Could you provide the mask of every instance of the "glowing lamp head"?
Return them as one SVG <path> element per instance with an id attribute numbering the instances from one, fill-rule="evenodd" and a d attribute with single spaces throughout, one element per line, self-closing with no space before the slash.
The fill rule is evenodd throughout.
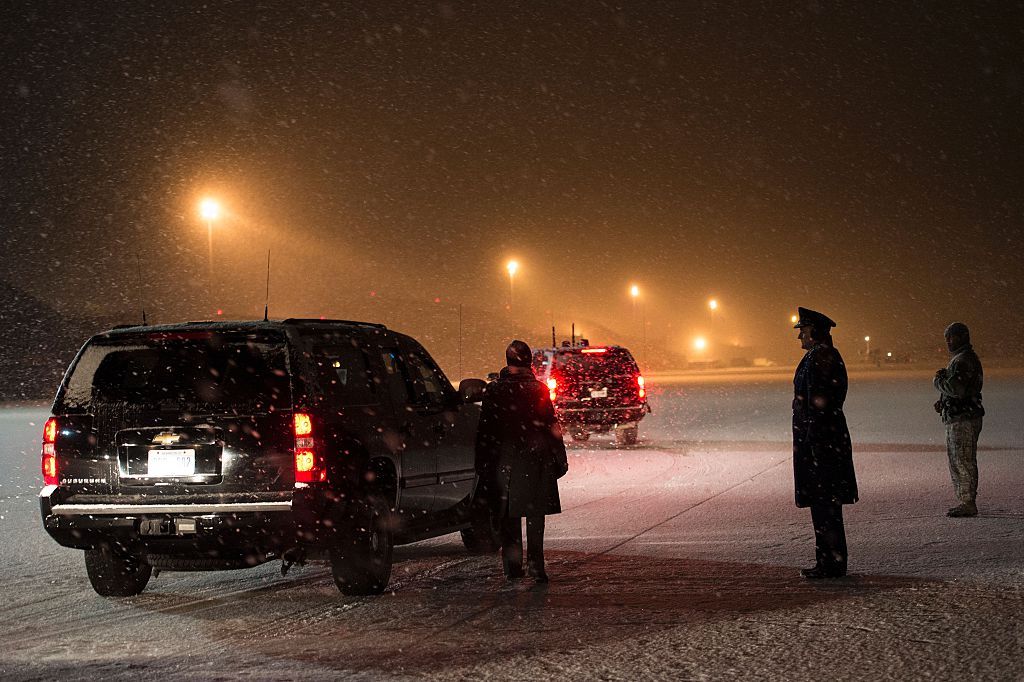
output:
<path id="1" fill-rule="evenodd" d="M 207 221 L 212 221 L 216 220 L 220 217 L 221 209 L 219 202 L 211 198 L 205 198 L 200 202 L 199 211 L 202 218 Z"/>
<path id="2" fill-rule="evenodd" d="M 639 287 L 636 285 L 632 285 L 630 288 L 630 293 L 631 297 L 636 298 L 639 296 L 640 292 Z"/>
<path id="3" fill-rule="evenodd" d="M 510 277 L 515 275 L 519 268 L 519 263 L 515 260 L 510 260 L 507 265 L 507 270 Z"/>
<path id="4" fill-rule="evenodd" d="M 713 311 L 717 309 L 718 307 L 718 303 L 716 299 L 710 299 L 708 303 L 709 308 Z"/>
<path id="5" fill-rule="evenodd" d="M 703 337 L 698 337 L 694 339 L 693 344 L 694 349 L 698 351 L 702 351 L 706 349 L 707 345 L 707 340 Z"/>

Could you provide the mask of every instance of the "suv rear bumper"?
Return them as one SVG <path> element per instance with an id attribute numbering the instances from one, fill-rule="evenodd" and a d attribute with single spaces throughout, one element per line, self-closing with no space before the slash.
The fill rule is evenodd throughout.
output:
<path id="1" fill-rule="evenodd" d="M 80 549 L 89 549 L 112 542 L 160 553 L 188 555 L 231 554 L 256 550 L 279 553 L 304 542 L 317 543 L 321 538 L 301 530 L 321 528 L 320 520 L 343 512 L 336 498 L 328 499 L 311 489 L 264 494 L 265 499 L 249 501 L 231 500 L 165 504 L 105 500 L 98 502 L 63 501 L 60 490 L 55 486 L 48 486 L 40 492 L 40 507 L 44 528 L 60 545 Z"/>
<path id="2" fill-rule="evenodd" d="M 560 408 L 556 406 L 556 415 L 561 423 L 576 426 L 587 426 L 600 427 L 605 430 L 613 426 L 635 426 L 645 415 L 650 410 L 645 402 L 637 406 L 603 408 L 575 407 Z"/>

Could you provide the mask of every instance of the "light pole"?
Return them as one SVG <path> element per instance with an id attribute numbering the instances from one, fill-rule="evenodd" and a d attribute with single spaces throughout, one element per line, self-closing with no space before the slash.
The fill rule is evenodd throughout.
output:
<path id="1" fill-rule="evenodd" d="M 630 286 L 629 293 L 631 298 L 632 308 L 632 323 L 636 325 L 637 319 L 637 300 L 640 294 L 640 290 L 638 285 L 634 284 Z"/>
<path id="2" fill-rule="evenodd" d="M 866 344 L 866 348 L 865 355 L 867 360 L 870 360 L 870 336 L 866 336 L 865 335 L 864 340 Z"/>
<path id="3" fill-rule="evenodd" d="M 642 301 L 639 301 L 640 310 L 641 338 L 642 343 L 641 348 L 641 363 L 646 367 L 646 348 L 647 344 L 646 337 L 646 328 L 645 309 Z M 639 297 L 641 292 L 638 284 L 631 284 L 629 291 L 632 302 L 632 307 L 634 323 L 637 317 L 636 315 Z"/>
<path id="4" fill-rule="evenodd" d="M 212 232 L 213 222 L 220 217 L 221 209 L 219 202 L 212 198 L 207 197 L 200 202 L 199 209 L 200 215 L 206 222 L 208 230 L 208 295 L 212 305 L 213 293 L 213 251 Z"/>
<path id="5" fill-rule="evenodd" d="M 519 267 L 519 263 L 515 260 L 510 260 L 506 265 L 509 277 L 509 307 L 510 315 L 513 309 L 514 291 L 514 277 Z"/>

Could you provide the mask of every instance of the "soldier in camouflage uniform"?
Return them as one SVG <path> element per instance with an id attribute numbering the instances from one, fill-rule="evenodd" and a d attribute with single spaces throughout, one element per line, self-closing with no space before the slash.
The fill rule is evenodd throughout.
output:
<path id="1" fill-rule="evenodd" d="M 981 362 L 971 346 L 968 326 L 956 321 L 946 329 L 944 335 L 951 357 L 948 366 L 937 371 L 933 383 L 941 396 L 934 406 L 940 414 L 946 430 L 947 451 L 950 474 L 959 504 L 947 511 L 949 517 L 972 517 L 977 515 L 976 499 L 978 483 L 977 445 L 984 414 L 982 399 L 983 372 Z"/>

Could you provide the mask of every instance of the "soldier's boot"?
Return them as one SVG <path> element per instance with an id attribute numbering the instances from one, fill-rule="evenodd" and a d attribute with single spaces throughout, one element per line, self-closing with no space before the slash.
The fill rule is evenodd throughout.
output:
<path id="1" fill-rule="evenodd" d="M 975 501 L 962 503 L 956 507 L 950 508 L 947 512 L 947 516 L 956 518 L 973 517 L 977 516 L 978 510 Z"/>

